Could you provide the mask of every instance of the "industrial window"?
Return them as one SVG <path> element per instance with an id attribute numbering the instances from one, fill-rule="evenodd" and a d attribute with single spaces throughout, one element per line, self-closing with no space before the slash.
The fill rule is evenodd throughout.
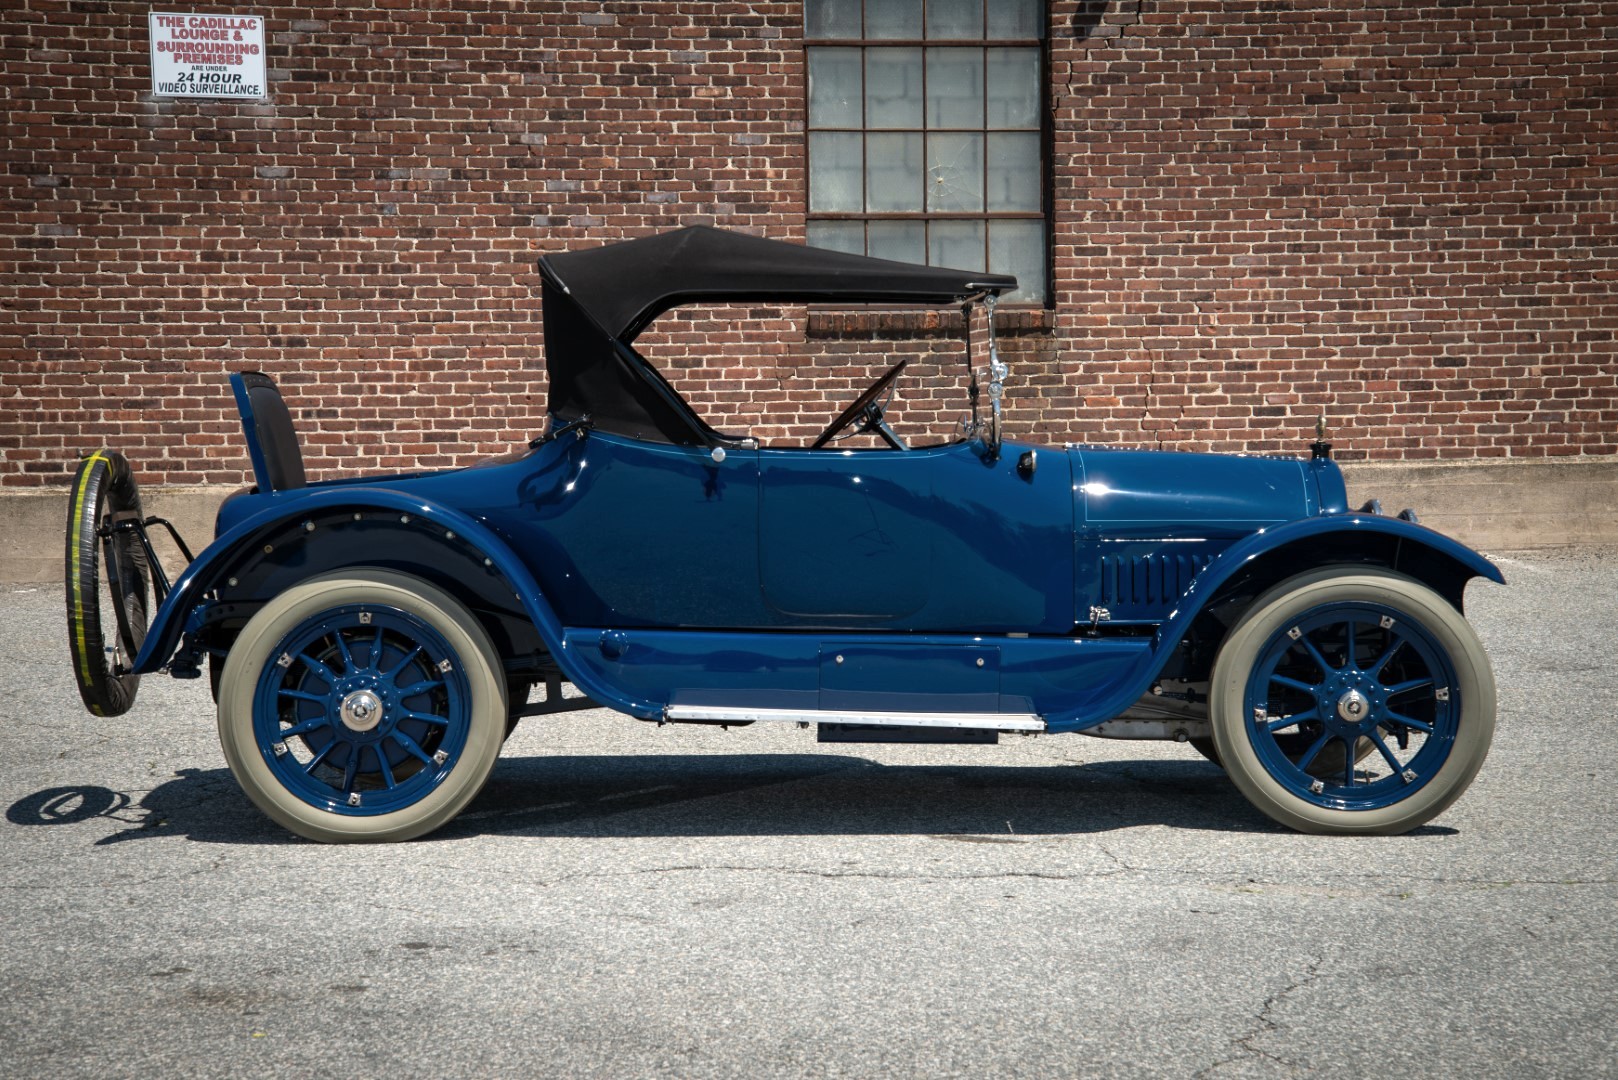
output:
<path id="1" fill-rule="evenodd" d="M 1042 304 L 1048 295 L 1048 205 L 1045 160 L 1045 2 L 1038 0 L 805 0 L 805 35 L 808 69 L 808 242 L 813 245 L 903 261 L 1016 274 L 1022 287 L 1008 300 Z"/>

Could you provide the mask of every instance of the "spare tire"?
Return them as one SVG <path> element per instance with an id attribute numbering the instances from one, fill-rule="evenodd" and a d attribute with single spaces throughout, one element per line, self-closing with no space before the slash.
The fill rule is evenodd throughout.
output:
<path id="1" fill-rule="evenodd" d="M 140 676 L 126 673 L 143 644 L 149 623 L 150 569 L 146 551 L 136 530 L 112 528 L 121 521 L 141 521 L 143 513 L 136 483 L 127 460 L 115 451 L 101 450 L 82 459 L 70 491 L 66 537 L 66 598 L 69 645 L 76 682 L 85 706 L 96 716 L 117 716 L 127 711 L 135 700 Z"/>

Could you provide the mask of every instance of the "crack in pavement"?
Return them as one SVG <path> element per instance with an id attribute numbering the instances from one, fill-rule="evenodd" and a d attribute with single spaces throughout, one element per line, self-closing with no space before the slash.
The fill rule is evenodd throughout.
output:
<path id="1" fill-rule="evenodd" d="M 1255 1040 L 1282 1029 L 1272 1017 L 1273 1011 L 1292 994 L 1314 983 L 1320 977 L 1319 970 L 1324 961 L 1324 956 L 1307 963 L 1302 973 L 1286 986 L 1266 997 L 1253 1017 L 1249 1029 L 1229 1040 L 1229 1045 L 1240 1052 L 1235 1055 L 1217 1060 L 1193 1074 L 1194 1080 L 1210 1076 L 1223 1066 L 1238 1062 L 1249 1056 L 1254 1056 L 1274 1062 L 1294 1074 L 1300 1074 L 1304 1069 L 1296 1062 L 1279 1056 L 1254 1045 Z"/>

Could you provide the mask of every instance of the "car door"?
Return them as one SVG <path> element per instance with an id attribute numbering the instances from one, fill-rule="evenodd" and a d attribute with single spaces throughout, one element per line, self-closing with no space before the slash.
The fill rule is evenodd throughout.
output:
<path id="1" fill-rule="evenodd" d="M 707 448 L 671 445 L 592 431 L 585 438 L 568 437 L 535 455 L 508 527 L 520 533 L 513 538 L 564 622 L 571 625 L 688 628 L 731 628 L 766 625 L 771 619 L 759 597 L 757 583 L 758 451 L 746 446 L 734 446 L 718 457 Z"/>
<path id="2" fill-rule="evenodd" d="M 991 458 L 981 442 L 961 443 L 911 450 L 766 449 L 758 451 L 759 503 L 758 591 L 777 624 L 834 628 L 923 630 L 945 632 L 1065 632 L 1073 627 L 1073 505 L 1070 467 L 1065 454 L 1009 445 Z"/>

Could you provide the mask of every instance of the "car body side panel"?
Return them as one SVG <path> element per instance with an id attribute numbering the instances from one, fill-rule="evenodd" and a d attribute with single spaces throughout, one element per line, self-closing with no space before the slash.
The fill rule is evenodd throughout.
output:
<path id="1" fill-rule="evenodd" d="M 263 537 L 280 533 L 289 522 L 314 521 L 331 512 L 367 514 L 384 511 L 390 520 L 378 519 L 372 532 L 372 547 L 379 551 L 390 531 L 402 528 L 431 528 L 446 534 L 487 560 L 486 568 L 504 578 L 558 664 L 581 690 L 607 706 L 638 717 L 660 716 L 664 703 L 622 693 L 623 684 L 600 681 L 590 667 L 570 662 L 562 625 L 526 565 L 517 559 L 505 542 L 476 518 L 403 489 L 343 485 L 326 489 L 310 488 L 253 499 L 269 505 L 241 522 L 199 554 L 178 580 L 155 616 L 141 652 L 130 668 L 141 673 L 157 670 L 174 650 L 188 617 L 236 562 L 255 553 Z M 322 544 L 318 526 L 301 543 Z M 299 579 L 295 562 L 288 567 L 289 585 Z"/>
<path id="2" fill-rule="evenodd" d="M 1079 522 L 1076 538 L 1076 599 L 1081 611 L 1097 608 L 1109 622 L 1155 624 L 1163 619 L 1194 580 L 1225 548 L 1260 529 L 1313 514 L 1318 506 L 1317 488 L 1303 463 L 1294 460 L 1167 452 L 1073 448 L 1076 510 Z"/>
<path id="3" fill-rule="evenodd" d="M 1073 628 L 1071 475 L 1065 454 L 1007 443 L 998 457 L 988 455 L 979 441 L 906 451 L 760 450 L 759 586 L 774 626 L 898 630 L 916 632 L 1065 633 Z M 1032 468 L 1018 468 L 1024 454 L 1033 454 Z"/>
<path id="4" fill-rule="evenodd" d="M 589 669 L 595 679 L 621 686 L 626 694 L 690 706 L 735 706 L 808 710 L 1037 712 L 1090 714 L 1089 703 L 1112 694 L 1118 681 L 1150 663 L 1151 638 L 1017 637 L 984 635 L 697 632 L 638 629 L 568 628 L 569 661 Z"/>

